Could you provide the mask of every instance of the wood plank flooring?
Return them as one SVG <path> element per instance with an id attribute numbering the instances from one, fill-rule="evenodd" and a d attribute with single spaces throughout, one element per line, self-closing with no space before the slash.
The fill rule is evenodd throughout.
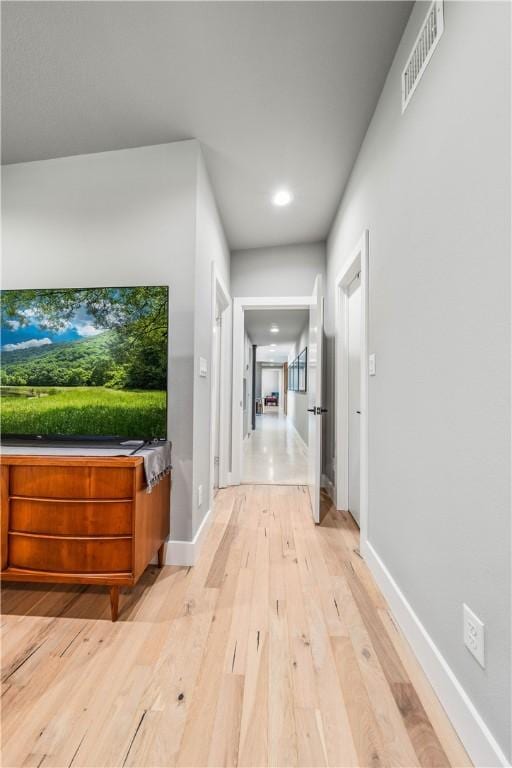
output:
<path id="1" fill-rule="evenodd" d="M 312 524 L 307 491 L 302 487 L 256 485 L 224 490 L 216 496 L 216 516 L 195 568 L 149 567 L 135 590 L 121 593 L 119 622 L 111 624 L 107 592 L 97 588 L 8 584 L 2 589 L 2 766 L 66 766 L 190 766 L 369 766 L 373 767 L 470 766 L 468 758 L 358 553 L 358 531 L 349 515 L 335 511 L 326 500 L 322 525 Z"/>

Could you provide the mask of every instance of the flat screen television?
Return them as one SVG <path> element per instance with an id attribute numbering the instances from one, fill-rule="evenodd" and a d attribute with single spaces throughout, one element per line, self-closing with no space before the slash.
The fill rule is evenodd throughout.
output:
<path id="1" fill-rule="evenodd" d="M 122 439 L 165 439 L 167 435 L 167 389 L 169 302 L 168 286 L 141 286 L 68 289 L 1 290 L 1 359 L 0 378 L 2 439 L 19 438 Z"/>

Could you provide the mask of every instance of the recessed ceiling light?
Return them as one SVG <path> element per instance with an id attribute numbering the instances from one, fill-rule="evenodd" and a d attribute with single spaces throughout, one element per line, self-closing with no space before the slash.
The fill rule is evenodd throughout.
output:
<path id="1" fill-rule="evenodd" d="M 272 343 L 271 345 L 270 343 L 270 347 L 275 348 L 277 346 L 276 343 Z"/>
<path id="2" fill-rule="evenodd" d="M 273 333 L 278 333 L 279 331 L 279 327 L 275 324 L 273 324 L 270 328 L 270 332 Z"/>
<path id="3" fill-rule="evenodd" d="M 293 197 L 289 190 L 283 188 L 277 191 L 273 196 L 272 201 L 275 206 L 282 207 L 286 206 L 292 202 Z"/>

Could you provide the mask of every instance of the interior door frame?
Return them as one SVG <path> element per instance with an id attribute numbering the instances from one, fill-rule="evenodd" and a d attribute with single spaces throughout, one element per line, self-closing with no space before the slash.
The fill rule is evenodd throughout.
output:
<path id="1" fill-rule="evenodd" d="M 243 458 L 243 384 L 244 362 L 244 311 L 249 310 L 296 309 L 309 309 L 311 305 L 311 296 L 300 296 L 284 297 L 234 297 L 233 302 L 233 352 L 232 411 L 232 447 L 230 484 L 239 485 L 241 481 Z"/>
<path id="2" fill-rule="evenodd" d="M 335 337 L 336 348 L 335 356 L 336 456 L 336 509 L 348 510 L 349 415 L 348 410 L 348 289 L 355 276 L 360 272 L 361 286 L 361 382 L 360 402 L 361 406 L 360 467 L 360 552 L 365 557 L 368 538 L 368 427 L 369 423 L 368 402 L 368 334 L 369 286 L 369 230 L 365 229 L 337 277 L 335 282 L 336 302 Z"/>
<path id="3" fill-rule="evenodd" d="M 229 486 L 229 422 L 231 389 L 230 385 L 231 329 L 232 300 L 217 270 L 215 262 L 212 262 L 211 271 L 211 347 L 210 406 L 210 472 L 209 509 L 212 509 L 214 487 L 215 463 L 214 427 L 213 418 L 215 407 L 215 375 L 214 368 L 215 362 L 216 303 L 220 306 L 221 321 L 220 360 L 216 363 L 220 365 L 219 378 L 219 489 Z"/>

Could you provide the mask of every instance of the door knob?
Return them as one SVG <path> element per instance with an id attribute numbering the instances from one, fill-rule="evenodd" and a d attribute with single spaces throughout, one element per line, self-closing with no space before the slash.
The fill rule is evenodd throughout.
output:
<path id="1" fill-rule="evenodd" d="M 361 414 L 361 411 L 359 410 L 356 411 L 357 414 Z"/>
<path id="2" fill-rule="evenodd" d="M 307 411 L 312 413 L 316 413 L 316 408 L 308 408 Z"/>

